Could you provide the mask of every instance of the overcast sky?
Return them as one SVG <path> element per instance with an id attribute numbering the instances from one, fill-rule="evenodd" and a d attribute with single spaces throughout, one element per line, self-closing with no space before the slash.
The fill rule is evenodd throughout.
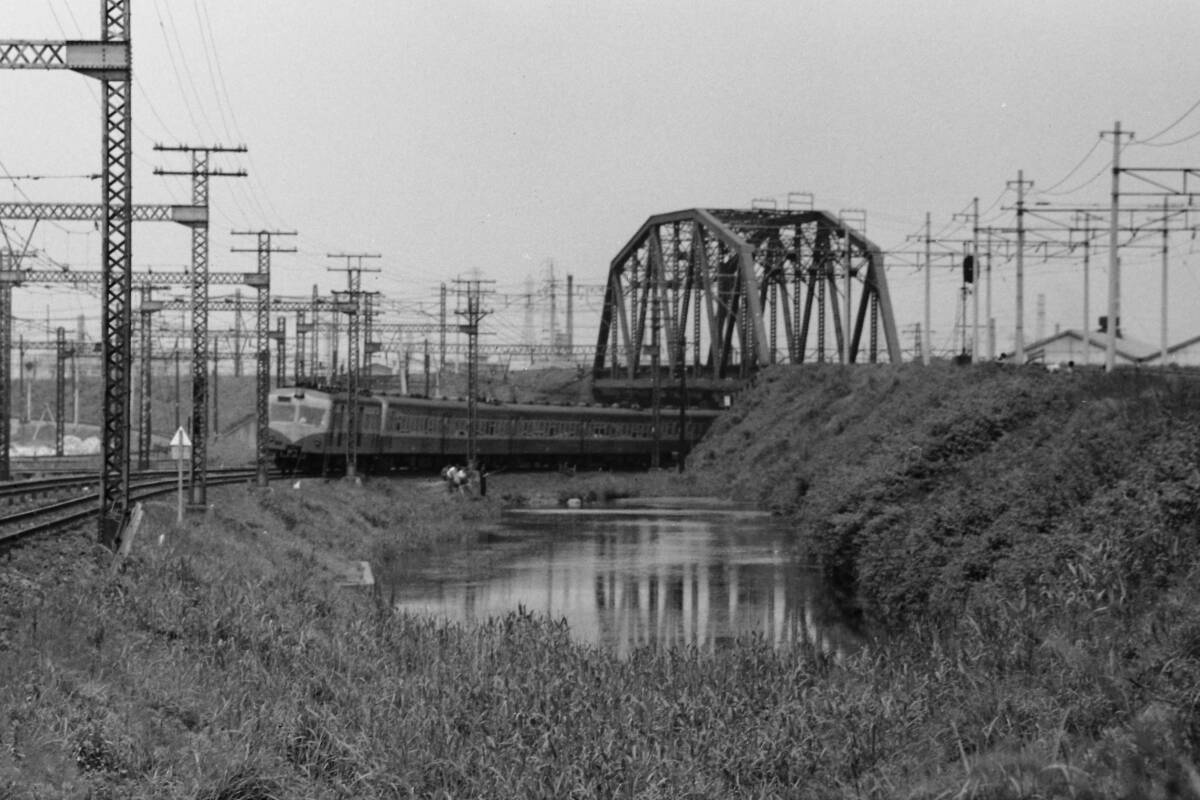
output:
<path id="1" fill-rule="evenodd" d="M 188 202 L 189 179 L 154 175 L 153 168 L 187 169 L 185 155 L 153 152 L 153 144 L 246 144 L 246 156 L 214 157 L 212 166 L 247 169 L 249 177 L 212 179 L 212 271 L 253 271 L 254 256 L 229 251 L 254 242 L 230 236 L 230 229 L 296 229 L 299 253 L 274 257 L 273 292 L 294 295 L 345 287 L 332 252 L 378 252 L 363 286 L 431 311 L 440 283 L 476 273 L 507 293 L 542 287 L 550 268 L 583 284 L 603 284 L 610 260 L 650 214 L 692 207 L 745 207 L 757 200 L 811 191 L 819 209 L 866 209 L 868 236 L 886 250 L 913 250 L 928 210 L 937 236 L 969 237 L 969 224 L 953 219 L 978 196 L 986 225 L 1010 226 L 1018 169 L 1034 184 L 1029 200 L 1071 205 L 1108 202 L 1111 143 L 1098 138 L 1118 120 L 1138 137 L 1121 155 L 1127 165 L 1200 166 L 1200 137 L 1160 148 L 1138 143 L 1169 144 L 1199 132 L 1200 68 L 1200 4 L 1194 0 L 1002 2 L 868 0 L 539 2 L 235 0 L 132 0 L 136 203 Z M 79 177 L 100 172 L 99 83 L 72 73 L 11 71 L 0 76 L 0 200 L 99 201 L 99 181 Z M 0 0 L 0 39 L 98 39 L 101 0 Z M 1081 325 L 1080 262 L 1028 256 L 1026 339 L 1038 332 L 1037 296 L 1045 295 L 1044 331 Z M 1125 323 L 1127 334 L 1157 343 L 1160 253 L 1132 249 L 1125 254 Z M 1187 317 L 1200 292 L 1192 237 L 1172 236 L 1171 339 L 1200 334 L 1200 320 Z M 101 236 L 86 226 L 42 223 L 32 246 L 77 269 L 99 269 Z M 135 235 L 134 266 L 183 269 L 191 256 L 185 229 L 140 224 Z M 96 298 L 31 287 L 17 292 L 17 315 L 27 318 L 99 318 Z M 906 255 L 888 256 L 888 273 L 901 329 L 921 321 L 921 275 Z M 993 302 L 1001 349 L 1010 348 L 1015 307 L 1013 265 L 997 258 Z M 935 270 L 934 328 L 944 342 L 953 330 L 957 271 Z M 1106 256 L 1093 259 L 1092 318 L 1102 313 Z M 595 335 L 584 314 L 576 341 Z M 28 223 L 12 224 L 15 239 L 28 235 Z"/>

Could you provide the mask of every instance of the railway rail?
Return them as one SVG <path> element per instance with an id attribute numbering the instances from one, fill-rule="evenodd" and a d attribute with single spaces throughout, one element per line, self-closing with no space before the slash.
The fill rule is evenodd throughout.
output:
<path id="1" fill-rule="evenodd" d="M 22 506 L 0 516 L 0 548 L 25 538 L 52 532 L 73 524 L 94 518 L 98 501 L 98 476 L 94 474 L 31 479 L 0 484 L 0 501 Z M 176 472 L 167 470 L 139 473 L 130 486 L 130 501 L 134 502 L 176 491 L 178 486 Z M 257 473 L 254 467 L 211 469 L 208 474 L 208 485 L 232 484 L 254 479 Z M 29 503 L 30 499 L 69 493 L 68 498 Z M 274 473 L 272 477 L 281 477 L 281 473 Z"/>

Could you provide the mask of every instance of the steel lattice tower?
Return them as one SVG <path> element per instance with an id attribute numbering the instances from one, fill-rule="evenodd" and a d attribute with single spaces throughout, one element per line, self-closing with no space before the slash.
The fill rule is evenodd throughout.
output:
<path id="1" fill-rule="evenodd" d="M 269 434 L 268 401 L 270 389 L 270 345 L 271 333 L 269 329 L 271 257 L 272 252 L 295 252 L 295 248 L 273 248 L 272 236 L 295 236 L 295 232 L 263 231 L 234 231 L 232 235 L 253 235 L 257 237 L 257 246 L 253 250 L 233 248 L 233 252 L 255 252 L 257 256 L 257 273 L 246 275 L 246 282 L 257 289 L 256 319 L 256 444 L 257 485 L 263 487 L 268 485 L 268 463 L 267 442 Z"/>
<path id="2" fill-rule="evenodd" d="M 380 258 L 380 254 L 328 254 L 329 258 L 345 258 L 347 265 L 343 268 L 329 268 L 333 271 L 346 271 L 348 280 L 348 298 L 345 303 L 337 303 L 338 308 L 349 316 L 347 362 L 348 396 L 346 410 L 347 425 L 346 475 L 353 478 L 356 474 L 357 449 L 359 436 L 357 396 L 361 364 L 360 339 L 362 308 L 361 274 L 364 270 L 362 263 L 363 258 Z"/>
<path id="3" fill-rule="evenodd" d="M 131 66 L 130 13 L 128 0 L 104 0 L 101 21 L 102 37 L 99 42 L 0 41 L 0 69 L 70 69 L 101 80 L 103 101 L 102 154 L 102 206 L 103 256 L 102 359 L 104 367 L 104 392 L 102 437 L 103 463 L 100 481 L 99 539 L 109 547 L 116 545 L 128 511 L 129 413 L 131 306 L 131 222 L 132 202 L 131 179 Z"/>
<path id="4" fill-rule="evenodd" d="M 194 147 L 186 145 L 170 146 L 155 145 L 155 151 L 186 152 L 192 155 L 192 167 L 190 171 L 153 170 L 158 175 L 183 175 L 192 177 L 192 206 L 205 208 L 204 222 L 192 226 L 191 280 L 193 340 L 192 384 L 192 442 L 189 503 L 193 508 L 206 508 L 207 502 L 208 376 L 207 372 L 208 350 L 209 228 L 207 214 L 209 202 L 209 178 L 215 176 L 246 176 L 245 170 L 229 171 L 209 169 L 211 153 L 246 152 L 246 147 Z"/>

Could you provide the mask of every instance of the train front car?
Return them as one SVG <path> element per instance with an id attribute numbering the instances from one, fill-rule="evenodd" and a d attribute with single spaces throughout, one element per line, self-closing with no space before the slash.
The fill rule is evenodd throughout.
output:
<path id="1" fill-rule="evenodd" d="M 269 437 L 267 448 L 277 466 L 285 470 L 309 471 L 320 469 L 329 433 L 332 401 L 328 393 L 302 388 L 277 388 L 272 391 L 268 403 Z"/>

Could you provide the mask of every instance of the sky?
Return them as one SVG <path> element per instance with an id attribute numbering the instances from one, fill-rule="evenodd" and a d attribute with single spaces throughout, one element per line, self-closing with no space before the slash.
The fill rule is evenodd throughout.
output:
<path id="1" fill-rule="evenodd" d="M 612 258 L 650 215 L 686 208 L 786 204 L 790 192 L 810 192 L 818 209 L 865 209 L 866 235 L 886 251 L 887 274 L 905 347 L 923 315 L 923 277 L 915 256 L 927 211 L 941 250 L 959 253 L 972 227 L 962 215 L 978 197 L 983 226 L 1013 227 L 1018 171 L 1032 184 L 1026 201 L 1040 209 L 1109 203 L 1112 140 L 1099 137 L 1117 122 L 1136 135 L 1121 152 L 1122 166 L 1200 166 L 1200 62 L 1195 56 L 1200 7 L 1194 0 L 1073 0 L 976 2 L 940 0 L 553 1 L 369 0 L 333 3 L 303 0 L 131 0 L 135 203 L 188 203 L 190 180 L 154 172 L 190 167 L 186 155 L 152 150 L 156 144 L 246 145 L 247 154 L 214 156 L 211 166 L 249 174 L 211 179 L 210 271 L 253 271 L 252 240 L 231 230 L 295 230 L 297 252 L 273 257 L 273 294 L 303 296 L 346 287 L 345 262 L 330 253 L 373 253 L 362 288 L 385 294 L 398 321 L 429 320 L 442 284 L 472 276 L 495 282 L 488 325 L 499 342 L 525 334 L 521 295 L 571 275 L 582 286 L 603 285 Z M 0 201 L 100 201 L 100 160 L 99 82 L 65 71 L 5 71 L 0 77 Z M 1081 256 L 1042 260 L 1048 248 L 1034 245 L 1026 256 L 1025 339 L 1083 323 Z M 102 0 L 0 0 L 0 39 L 98 39 Z M 1149 247 L 1124 250 L 1122 316 L 1127 336 L 1158 342 L 1162 252 Z M 10 237 L 73 269 L 100 269 L 101 235 L 88 225 L 9 223 Z M 32 285 L 15 293 L 18 333 L 67 324 L 83 313 L 97 336 L 100 301 L 91 295 Z M 1169 339 L 1200 335 L 1200 319 L 1189 314 L 1200 291 L 1192 235 L 1169 237 Z M 182 226 L 136 225 L 134 269 L 185 269 L 190 259 L 190 236 Z M 931 316 L 936 347 L 953 348 L 960 276 L 948 257 L 933 269 Z M 1000 350 L 1011 347 L 1015 317 L 1015 263 L 1002 253 L 994 258 L 992 307 Z M 1100 315 L 1106 294 L 1106 251 L 1092 257 L 1090 319 Z M 576 343 L 594 342 L 596 293 L 577 307 Z"/>

